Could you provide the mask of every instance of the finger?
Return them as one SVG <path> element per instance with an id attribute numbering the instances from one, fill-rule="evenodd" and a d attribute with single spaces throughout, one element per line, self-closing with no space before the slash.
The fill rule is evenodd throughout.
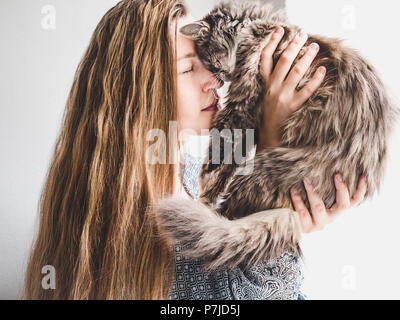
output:
<path id="1" fill-rule="evenodd" d="M 336 189 L 336 201 L 337 207 L 335 207 L 339 210 L 344 210 L 350 207 L 350 197 L 348 189 L 341 175 L 342 174 L 336 174 L 334 178 Z"/>
<path id="2" fill-rule="evenodd" d="M 304 185 L 306 189 L 308 198 L 310 204 L 312 219 L 318 230 L 320 230 L 325 226 L 325 222 L 327 219 L 327 214 L 326 210 L 325 205 L 322 200 L 319 196 L 314 189 L 314 187 L 309 179 L 305 177 L 306 178 L 303 178 Z"/>
<path id="3" fill-rule="evenodd" d="M 310 214 L 306 206 L 298 192 L 293 188 L 291 188 L 290 191 L 293 204 L 295 211 L 299 214 L 303 230 L 305 232 L 311 228 L 313 222 Z"/>
<path id="4" fill-rule="evenodd" d="M 316 56 L 319 50 L 319 45 L 316 43 L 312 43 L 309 47 L 304 55 L 296 64 L 292 69 L 284 82 L 285 88 L 290 92 L 294 91 L 310 66 L 312 62 Z"/>
<path id="5" fill-rule="evenodd" d="M 350 201 L 350 197 L 348 189 L 342 178 L 341 174 L 336 174 L 334 177 L 335 184 L 336 190 L 336 201 L 334 205 L 329 209 L 327 210 L 329 215 L 330 219 L 335 219 L 338 215 L 343 213 L 347 209 L 351 207 Z"/>
<path id="6" fill-rule="evenodd" d="M 279 84 L 283 82 L 287 75 L 291 67 L 293 62 L 297 56 L 301 48 L 302 48 L 308 37 L 306 33 L 302 32 L 295 36 L 295 37 L 290 44 L 281 55 L 275 68 L 272 75 L 272 81 L 279 83 Z"/>
<path id="7" fill-rule="evenodd" d="M 357 189 L 350 201 L 351 206 L 355 206 L 360 204 L 364 199 L 367 189 L 367 184 L 366 179 L 363 175 L 359 180 Z"/>
<path id="8" fill-rule="evenodd" d="M 305 103 L 319 87 L 322 83 L 324 79 L 326 72 L 326 68 L 324 67 L 320 67 L 314 74 L 311 80 L 309 80 L 307 84 L 300 91 L 295 94 L 294 102 L 293 104 L 295 108 L 296 109 L 297 109 Z"/>
<path id="9" fill-rule="evenodd" d="M 278 45 L 284 34 L 284 28 L 282 27 L 277 27 L 271 37 L 269 41 L 262 51 L 261 55 L 260 64 L 260 73 L 267 82 L 273 68 L 273 55 Z"/>

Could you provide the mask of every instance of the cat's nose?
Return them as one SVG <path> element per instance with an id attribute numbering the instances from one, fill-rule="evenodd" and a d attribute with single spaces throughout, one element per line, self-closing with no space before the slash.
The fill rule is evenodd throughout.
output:
<path id="1" fill-rule="evenodd" d="M 227 71 L 222 71 L 219 75 L 220 80 L 225 81 L 223 82 L 228 82 L 231 80 L 231 76 L 230 73 L 226 72 Z"/>

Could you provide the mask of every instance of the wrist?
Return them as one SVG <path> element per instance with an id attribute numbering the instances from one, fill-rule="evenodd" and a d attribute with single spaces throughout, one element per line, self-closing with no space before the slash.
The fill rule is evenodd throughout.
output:
<path id="1" fill-rule="evenodd" d="M 271 119 L 266 119 L 264 114 L 263 113 L 263 118 L 258 136 L 257 150 L 255 151 L 257 152 L 261 151 L 266 148 L 271 147 L 276 147 L 280 146 L 279 127 L 276 122 L 271 121 Z"/>
<path id="2" fill-rule="evenodd" d="M 260 135 L 256 149 L 256 153 L 263 150 L 263 149 L 271 147 L 279 147 L 280 145 L 280 140 L 279 138 L 272 134 L 263 134 L 265 135 Z"/>

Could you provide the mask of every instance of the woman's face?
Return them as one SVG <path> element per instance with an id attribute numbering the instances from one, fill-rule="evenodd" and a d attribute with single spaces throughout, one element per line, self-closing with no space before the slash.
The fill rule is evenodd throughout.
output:
<path id="1" fill-rule="evenodd" d="M 179 33 L 179 28 L 193 21 L 193 17 L 187 16 L 187 17 L 179 19 L 178 24 L 177 45 L 177 73 L 178 117 L 178 124 L 180 130 L 190 129 L 195 131 L 198 135 L 202 134 L 201 129 L 210 129 L 212 119 L 218 108 L 215 104 L 218 100 L 218 95 L 216 89 L 220 88 L 223 84 L 216 79 L 212 73 L 205 68 L 199 59 L 195 50 L 194 41 L 185 37 Z M 207 131 L 203 131 L 203 134 L 207 134 Z M 206 110 L 203 109 L 213 106 Z"/>

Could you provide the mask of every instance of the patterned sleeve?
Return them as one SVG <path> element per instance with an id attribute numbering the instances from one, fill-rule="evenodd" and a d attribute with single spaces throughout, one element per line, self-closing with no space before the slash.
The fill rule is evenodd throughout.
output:
<path id="1" fill-rule="evenodd" d="M 178 243 L 175 247 L 176 268 L 175 279 L 170 295 L 169 299 L 206 299 L 249 300 L 304 300 L 308 298 L 301 290 L 301 286 L 304 279 L 302 262 L 300 258 L 291 252 L 285 252 L 280 257 L 263 262 L 250 266 L 244 267 L 244 263 L 232 269 L 222 269 L 205 272 L 203 266 L 202 259 L 191 259 L 182 255 L 181 251 L 181 247 Z M 196 201 L 199 195 L 198 186 L 198 176 L 202 163 L 201 159 L 186 153 L 184 170 L 180 172 L 183 176 L 183 183 L 185 188 Z"/>
<path id="2" fill-rule="evenodd" d="M 295 300 L 299 299 L 306 300 L 306 295 L 300 291 L 304 278 L 301 261 L 299 257 L 290 252 L 285 252 L 280 257 L 264 262 L 249 266 L 248 270 L 239 266 L 229 272 L 230 284 L 233 298 L 237 300 Z"/>

